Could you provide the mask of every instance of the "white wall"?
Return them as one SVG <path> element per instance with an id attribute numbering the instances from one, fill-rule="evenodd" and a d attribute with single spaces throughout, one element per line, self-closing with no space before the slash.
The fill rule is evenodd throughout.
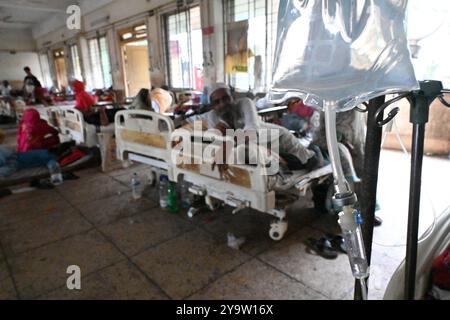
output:
<path id="1" fill-rule="evenodd" d="M 0 29 L 0 80 L 17 81 L 23 81 L 25 74 L 23 70 L 24 66 L 29 66 L 34 74 L 40 79 L 41 77 L 41 70 L 39 60 L 36 52 L 36 44 L 34 39 L 33 39 L 31 31 L 26 29 Z"/>
<path id="2" fill-rule="evenodd" d="M 35 51 L 36 47 L 36 42 L 33 37 L 31 31 L 27 29 L 5 29 L 1 28 L 0 31 L 0 51 Z"/>
<path id="3" fill-rule="evenodd" d="M 124 89 L 124 85 L 117 32 L 123 28 L 139 20 L 146 21 L 149 29 L 148 35 L 150 54 L 150 73 L 152 85 L 159 86 L 165 83 L 165 61 L 160 18 L 162 14 L 176 9 L 176 0 L 102 0 L 94 3 L 85 1 L 81 1 L 82 17 L 82 30 L 74 31 L 66 29 L 64 16 L 55 16 L 51 21 L 43 22 L 33 33 L 36 38 L 37 46 L 40 50 L 46 48 L 54 48 L 62 43 L 67 43 L 69 39 L 78 39 L 78 43 L 83 44 L 83 39 L 93 37 L 97 31 L 107 34 L 110 53 L 111 69 L 114 88 L 118 90 Z M 213 32 L 205 35 L 203 47 L 207 60 L 205 66 L 205 85 L 224 80 L 223 59 L 223 48 L 222 7 L 220 1 L 204 0 L 199 0 L 202 11 L 202 28 L 212 27 Z M 85 77 L 90 77 L 90 72 L 87 49 L 85 45 L 81 45 L 81 54 L 83 58 L 84 73 Z M 150 10 L 155 14 L 150 16 Z"/>
<path id="4" fill-rule="evenodd" d="M 42 80 L 41 70 L 37 53 L 29 52 L 17 52 L 16 54 L 12 54 L 8 52 L 0 52 L 0 80 L 18 81 L 22 81 L 25 76 L 23 69 L 25 66 L 29 66 L 34 74 L 38 79 Z"/>

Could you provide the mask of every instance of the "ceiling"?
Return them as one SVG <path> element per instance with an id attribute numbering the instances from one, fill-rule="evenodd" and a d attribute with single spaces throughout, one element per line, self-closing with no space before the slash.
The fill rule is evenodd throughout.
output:
<path id="1" fill-rule="evenodd" d="M 50 18 L 54 15 L 64 13 L 69 5 L 78 3 L 76 0 L 0 0 L 0 29 L 4 28 L 17 29 L 28 29 Z"/>

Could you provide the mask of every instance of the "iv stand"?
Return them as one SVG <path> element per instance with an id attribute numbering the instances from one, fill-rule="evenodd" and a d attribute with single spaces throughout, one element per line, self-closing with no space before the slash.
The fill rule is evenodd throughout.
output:
<path id="1" fill-rule="evenodd" d="M 371 256 L 371 247 L 373 236 L 373 225 L 375 214 L 376 192 L 378 180 L 378 170 L 381 145 L 381 127 L 393 119 L 398 112 L 398 107 L 392 110 L 386 120 L 382 120 L 384 110 L 391 104 L 404 98 L 408 99 L 411 106 L 410 121 L 413 125 L 411 164 L 410 192 L 408 220 L 404 295 L 405 299 L 411 300 L 415 298 L 415 291 L 417 256 L 419 220 L 421 188 L 422 165 L 424 150 L 425 126 L 429 118 L 429 108 L 432 102 L 438 97 L 445 106 L 450 107 L 443 98 L 444 89 L 440 81 L 421 81 L 419 90 L 403 94 L 383 104 L 385 98 L 381 97 L 371 100 L 368 110 L 368 121 L 363 179 L 362 215 L 365 222 L 363 229 L 363 234 L 369 267 Z M 355 286 L 355 299 L 362 299 L 360 286 L 357 279 Z"/>

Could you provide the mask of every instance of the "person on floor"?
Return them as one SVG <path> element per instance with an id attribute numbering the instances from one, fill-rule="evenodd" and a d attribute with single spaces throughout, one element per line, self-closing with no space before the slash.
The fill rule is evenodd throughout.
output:
<path id="1" fill-rule="evenodd" d="M 0 129 L 0 178 L 6 178 L 11 175 L 20 170 L 33 168 L 43 166 L 47 166 L 49 169 L 57 166 L 56 157 L 47 150 L 35 150 L 24 152 L 16 152 L 11 148 L 3 145 L 5 137 L 5 133 Z"/>
<path id="2" fill-rule="evenodd" d="M 56 147 L 60 144 L 59 133 L 56 129 L 50 126 L 46 121 L 41 119 L 39 112 L 35 109 L 28 109 L 24 112 L 21 122 L 20 120 L 17 136 L 17 152 L 25 152 L 33 150 L 44 149 L 48 150 Z"/>

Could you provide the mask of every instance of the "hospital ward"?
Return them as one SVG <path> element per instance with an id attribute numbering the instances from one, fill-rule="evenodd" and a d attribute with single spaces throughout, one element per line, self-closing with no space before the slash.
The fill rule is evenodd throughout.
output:
<path id="1" fill-rule="evenodd" d="M 260 301 L 255 311 L 274 313 L 263 301 L 348 300 L 450 300 L 450 13 L 450 2 L 446 0 L 127 0 L 0 0 L 0 300 L 159 300 L 194 301 Z"/>

